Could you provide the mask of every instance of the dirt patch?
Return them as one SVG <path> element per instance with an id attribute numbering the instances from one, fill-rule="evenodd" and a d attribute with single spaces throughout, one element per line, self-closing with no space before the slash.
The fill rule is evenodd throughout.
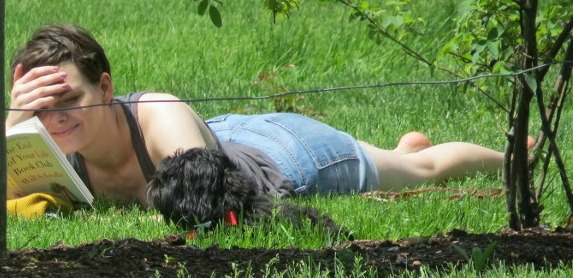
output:
<path id="1" fill-rule="evenodd" d="M 45 277 L 124 277 L 128 275 L 135 277 L 148 277 L 158 273 L 165 277 L 174 277 L 183 267 L 194 277 L 219 277 L 233 273 L 232 263 L 245 271 L 249 265 L 256 276 L 262 275 L 268 263 L 272 261 L 272 266 L 280 271 L 285 269 L 300 261 L 320 263 L 321 268 L 333 271 L 335 258 L 346 266 L 349 271 L 353 268 L 355 255 L 361 255 L 363 265 L 377 269 L 380 275 L 399 272 L 405 269 L 419 269 L 422 265 L 436 268 L 447 267 L 449 263 L 460 266 L 466 262 L 460 252 L 452 246 L 456 245 L 470 252 L 475 247 L 485 249 L 494 242 L 498 243 L 492 257 L 496 263 L 500 261 L 508 265 L 517 265 L 530 264 L 538 268 L 556 266 L 561 263 L 570 264 L 573 260 L 573 234 L 539 229 L 519 232 L 505 231 L 493 234 L 471 234 L 457 230 L 444 235 L 425 238 L 413 238 L 389 241 L 359 240 L 345 243 L 339 246 L 315 250 L 287 249 L 242 249 L 238 248 L 224 249 L 213 247 L 202 249 L 186 246 L 184 239 L 176 235 L 171 235 L 161 240 L 143 241 L 134 239 L 114 240 L 107 240 L 76 246 L 55 246 L 51 248 L 13 251 L 0 260 L 0 277 L 34 277 L 41 273 Z"/>

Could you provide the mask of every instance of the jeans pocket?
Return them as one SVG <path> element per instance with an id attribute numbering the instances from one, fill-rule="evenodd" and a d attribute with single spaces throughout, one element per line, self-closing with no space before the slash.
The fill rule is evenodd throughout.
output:
<path id="1" fill-rule="evenodd" d="M 312 159 L 315 165 L 318 169 L 322 169 L 336 163 L 350 159 L 358 159 L 357 151 L 355 148 L 355 139 L 346 133 L 337 130 L 323 123 L 310 118 L 295 114 L 290 114 L 284 113 L 266 119 L 267 122 L 277 125 L 290 134 L 291 139 L 294 138 Z M 284 140 L 289 140 L 289 138 L 284 138 Z"/>

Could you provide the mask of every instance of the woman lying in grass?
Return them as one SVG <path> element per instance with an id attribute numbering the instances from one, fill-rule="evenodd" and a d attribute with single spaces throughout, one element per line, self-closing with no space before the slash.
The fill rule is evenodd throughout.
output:
<path id="1" fill-rule="evenodd" d="M 186 207 L 171 201 L 184 196 L 196 198 L 181 201 L 193 202 L 202 198 L 205 188 L 167 190 L 164 183 L 176 176 L 187 184 L 206 183 L 226 183 L 222 188 L 235 186 L 230 173 L 240 173 L 241 183 L 251 184 L 255 187 L 248 194 L 283 197 L 290 194 L 339 193 L 363 192 L 373 190 L 400 190 L 406 187 L 430 181 L 434 182 L 474 174 L 479 171 L 499 171 L 502 165 L 503 153 L 465 142 L 451 142 L 433 146 L 423 134 L 414 132 L 403 136 L 394 150 L 385 150 L 355 139 L 349 135 L 315 120 L 295 114 L 279 113 L 259 115 L 224 115 L 203 121 L 191 107 L 169 93 L 137 92 L 116 97 L 109 63 L 103 49 L 87 31 L 73 25 L 52 25 L 39 28 L 12 59 L 12 84 L 10 109 L 31 109 L 31 111 L 9 111 L 6 121 L 8 127 L 37 115 L 94 195 L 124 203 L 138 203 L 145 206 L 153 205 L 166 209 L 168 216 L 176 212 L 187 215 Z M 173 160 L 187 150 L 194 150 L 195 160 L 177 163 Z M 227 162 L 219 168 L 201 160 L 212 156 Z M 204 203 L 215 203 L 220 200 L 210 195 Z M 163 161 L 160 171 L 155 174 L 157 166 Z M 184 167 L 184 163 L 193 163 L 193 167 Z"/>

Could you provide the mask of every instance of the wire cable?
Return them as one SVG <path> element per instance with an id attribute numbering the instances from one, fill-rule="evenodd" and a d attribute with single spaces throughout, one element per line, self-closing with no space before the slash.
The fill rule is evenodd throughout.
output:
<path id="1" fill-rule="evenodd" d="M 497 74 L 490 74 L 478 75 L 466 78 L 449 80 L 433 81 L 392 82 L 368 85 L 361 85 L 334 87 L 326 88 L 303 90 L 297 90 L 289 91 L 263 96 L 245 96 L 205 98 L 196 98 L 172 100 L 152 100 L 122 101 L 123 104 L 136 103 L 161 103 L 178 102 L 193 103 L 204 102 L 227 101 L 263 100 L 268 99 L 278 98 L 290 95 L 295 95 L 316 94 L 327 93 L 336 91 L 355 90 L 369 89 L 390 87 L 403 86 L 413 86 L 442 85 L 455 84 L 469 82 L 482 79 L 502 77 L 513 77 L 524 74 L 555 64 L 573 63 L 573 61 L 556 62 L 548 63 L 534 67 L 511 73 Z M 58 111 L 80 109 L 101 106 L 106 106 L 120 104 L 120 102 L 113 102 L 111 103 L 105 103 L 71 107 L 60 108 L 38 109 L 4 108 L 5 111 Z"/>

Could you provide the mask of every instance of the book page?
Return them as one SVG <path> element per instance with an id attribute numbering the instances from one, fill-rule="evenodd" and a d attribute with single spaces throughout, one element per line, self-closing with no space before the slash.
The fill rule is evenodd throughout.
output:
<path id="1" fill-rule="evenodd" d="M 36 133 L 13 135 L 7 138 L 7 173 L 8 179 L 7 198 L 10 199 L 22 197 L 34 193 L 42 192 L 52 194 L 71 201 L 91 204 L 92 200 L 87 197 L 81 192 L 47 144 L 43 140 L 40 134 Z"/>

